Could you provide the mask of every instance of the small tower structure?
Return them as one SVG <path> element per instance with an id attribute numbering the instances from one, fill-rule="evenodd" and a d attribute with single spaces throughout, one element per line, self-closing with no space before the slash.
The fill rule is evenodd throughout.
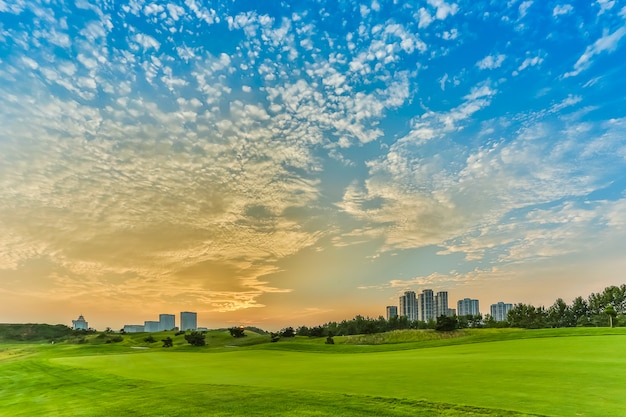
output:
<path id="1" fill-rule="evenodd" d="M 88 330 L 88 324 L 85 320 L 82 314 L 77 318 L 79 319 L 75 320 L 72 320 L 74 330 Z"/>

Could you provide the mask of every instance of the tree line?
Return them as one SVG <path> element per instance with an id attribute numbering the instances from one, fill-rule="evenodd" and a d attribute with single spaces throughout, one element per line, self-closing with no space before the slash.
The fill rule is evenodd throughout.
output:
<path id="1" fill-rule="evenodd" d="M 575 298 L 571 304 L 565 303 L 562 298 L 558 298 L 549 308 L 542 306 L 536 307 L 530 304 L 518 303 L 508 312 L 507 319 L 503 321 L 497 321 L 489 315 L 473 315 L 449 317 L 440 317 L 435 320 L 423 321 L 418 320 L 412 321 L 405 316 L 392 317 L 388 320 L 381 316 L 377 318 L 365 317 L 358 315 L 352 319 L 339 322 L 332 321 L 321 325 L 311 327 L 303 326 L 297 327 L 295 334 L 299 336 L 321 337 L 381 333 L 394 330 L 411 329 L 424 329 L 449 330 L 467 328 L 482 328 L 507 327 L 526 328 L 530 329 L 587 326 L 626 326 L 626 284 L 619 286 L 611 286 L 598 293 L 593 293 L 586 299 L 580 296 Z M 282 337 L 286 337 L 282 333 L 292 334 L 293 328 L 289 327 L 280 331 Z"/>
<path id="2" fill-rule="evenodd" d="M 548 309 L 543 306 L 536 307 L 532 305 L 520 303 L 515 305 L 508 313 L 506 323 L 510 327 L 531 328 L 549 328 L 591 326 L 601 327 L 606 326 L 626 326 L 626 283 L 619 286 L 611 286 L 598 293 L 593 293 L 586 299 L 577 296 L 571 304 L 567 304 L 559 297 Z"/>

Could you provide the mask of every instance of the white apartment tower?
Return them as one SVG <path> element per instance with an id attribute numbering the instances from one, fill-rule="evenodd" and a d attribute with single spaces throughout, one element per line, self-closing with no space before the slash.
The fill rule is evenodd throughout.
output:
<path id="1" fill-rule="evenodd" d="M 479 306 L 479 301 L 476 299 L 465 298 L 457 302 L 457 312 L 458 316 L 475 315 L 480 315 Z"/>
<path id="2" fill-rule="evenodd" d="M 398 313 L 400 316 L 404 316 L 408 318 L 408 320 L 413 321 L 417 320 L 417 306 L 416 293 L 413 291 L 406 291 L 403 296 L 399 297 L 399 309 Z"/>
<path id="3" fill-rule="evenodd" d="M 448 291 L 439 291 L 435 296 L 435 318 L 442 316 L 448 316 Z"/>
<path id="4" fill-rule="evenodd" d="M 500 301 L 496 304 L 492 304 L 490 307 L 490 314 L 492 318 L 496 321 L 506 321 L 508 312 L 512 309 L 513 305 L 508 303 L 504 303 Z"/>
<path id="5" fill-rule="evenodd" d="M 397 317 L 398 315 L 398 307 L 396 306 L 387 306 L 386 309 L 386 319 L 389 320 L 394 317 Z"/>
<path id="6" fill-rule="evenodd" d="M 427 322 L 427 321 L 436 319 L 435 314 L 435 305 L 434 294 L 432 289 L 426 289 L 419 295 L 418 306 L 418 320 Z"/>

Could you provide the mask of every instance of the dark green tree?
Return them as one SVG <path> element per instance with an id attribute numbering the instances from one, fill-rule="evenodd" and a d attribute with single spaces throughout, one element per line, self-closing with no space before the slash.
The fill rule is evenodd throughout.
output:
<path id="1" fill-rule="evenodd" d="M 189 334 L 185 334 L 184 339 L 190 344 L 194 346 L 204 346 L 206 343 L 205 334 L 201 332 L 195 331 L 193 331 Z"/>
<path id="2" fill-rule="evenodd" d="M 544 307 L 535 307 L 531 305 L 528 305 L 521 303 L 514 305 L 507 315 L 507 321 L 510 327 L 526 328 L 531 329 L 544 328 L 546 324 L 547 313 Z"/>
<path id="3" fill-rule="evenodd" d="M 144 338 L 144 342 L 148 343 L 152 343 L 156 342 L 156 339 L 151 335 L 147 336 L 149 337 Z"/>
<path id="4" fill-rule="evenodd" d="M 324 336 L 326 332 L 323 326 L 317 326 L 309 329 L 309 336 L 312 337 L 322 337 Z"/>
<path id="5" fill-rule="evenodd" d="M 444 316 L 442 315 L 437 318 L 436 323 L 435 330 L 440 331 L 452 331 L 456 329 L 457 327 L 457 319 L 456 317 Z"/>
<path id="6" fill-rule="evenodd" d="M 232 337 L 238 338 L 245 337 L 246 335 L 244 331 L 245 330 L 244 327 L 233 327 L 228 329 Z"/>
<path id="7" fill-rule="evenodd" d="M 271 332 L 270 335 L 270 341 L 273 342 L 277 342 L 280 340 L 281 336 L 282 335 L 278 332 Z"/>
<path id="8" fill-rule="evenodd" d="M 288 327 L 286 328 L 281 330 L 280 335 L 282 337 L 288 338 L 295 337 L 296 335 L 296 333 L 293 327 Z"/>
<path id="9" fill-rule="evenodd" d="M 551 307 L 548 308 L 547 313 L 547 322 L 548 326 L 554 328 L 569 327 L 573 327 L 577 324 L 574 319 L 574 315 L 571 307 L 570 307 L 560 298 L 558 298 Z"/>
<path id="10" fill-rule="evenodd" d="M 579 296 L 574 299 L 571 307 L 572 319 L 575 326 L 591 326 L 589 306 L 586 300 Z"/>
<path id="11" fill-rule="evenodd" d="M 306 326 L 301 326 L 297 328 L 296 333 L 299 336 L 309 336 L 309 328 Z"/>
<path id="12" fill-rule="evenodd" d="M 163 347 L 166 348 L 173 347 L 173 342 L 172 338 L 168 336 L 164 339 L 160 340 L 163 342 Z"/>

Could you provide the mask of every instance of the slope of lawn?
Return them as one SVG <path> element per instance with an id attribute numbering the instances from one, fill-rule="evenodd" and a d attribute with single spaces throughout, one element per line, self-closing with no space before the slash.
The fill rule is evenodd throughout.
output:
<path id="1" fill-rule="evenodd" d="M 335 345 L 325 345 L 323 339 L 294 338 L 269 344 L 267 337 L 251 334 L 249 338 L 234 339 L 221 332 L 208 332 L 207 347 L 196 348 L 185 344 L 181 336 L 175 336 L 174 348 L 163 349 L 160 342 L 148 343 L 143 341 L 146 335 L 126 335 L 121 343 L 107 343 L 95 338 L 85 345 L 0 345 L 0 415 L 230 415 L 455 416 L 508 416 L 531 415 L 569 416 L 626 416 L 626 329 L 556 329 L 550 330 L 476 329 L 449 335 L 420 331 L 392 332 L 388 334 L 335 338 Z"/>
<path id="2" fill-rule="evenodd" d="M 419 417 L 442 416 L 499 416 L 520 417 L 528 414 L 445 403 L 323 391 L 297 390 L 286 386 L 278 388 L 255 386 L 206 384 L 178 373 L 167 377 L 168 368 L 142 369 L 140 364 L 135 369 L 144 376 L 151 374 L 155 380 L 118 376 L 105 370 L 85 369 L 55 365 L 54 355 L 69 352 L 52 351 L 49 346 L 22 346 L 1 346 L 0 354 L 0 415 L 15 416 L 51 415 L 58 416 L 253 416 L 414 416 Z M 141 357 L 152 356 L 153 352 L 139 355 L 125 354 L 126 366 Z M 174 353 L 172 359 L 182 356 L 194 358 L 212 356 L 186 353 Z M 196 362 L 187 362 L 186 367 L 202 373 Z M 102 357 L 118 358 L 105 351 Z M 72 359 L 86 359 L 91 356 L 80 356 Z"/>

